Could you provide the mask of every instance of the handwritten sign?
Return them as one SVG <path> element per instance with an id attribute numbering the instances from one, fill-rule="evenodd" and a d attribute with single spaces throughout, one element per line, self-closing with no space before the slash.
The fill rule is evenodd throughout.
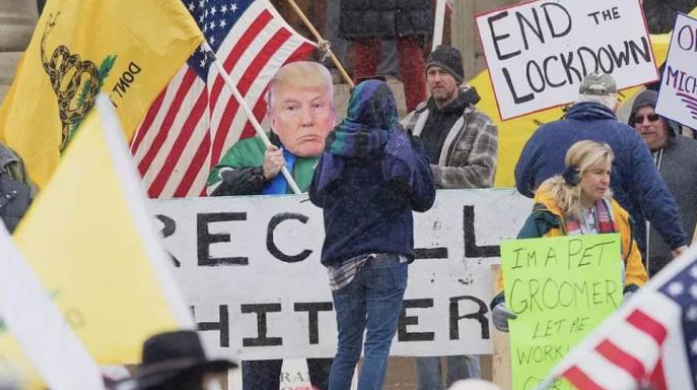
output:
<path id="1" fill-rule="evenodd" d="M 656 80 L 657 76 L 650 42 L 639 0 L 565 0 L 549 1 L 539 0 L 483 14 L 477 16 L 477 23 L 488 67 L 494 87 L 500 115 L 504 120 L 574 101 L 578 96 L 579 85 L 586 74 L 597 71 L 613 75 L 620 89 Z"/>
<path id="2" fill-rule="evenodd" d="M 697 20 L 683 14 L 678 14 L 672 36 L 656 108 L 656 112 L 664 116 L 691 128 L 697 128 Z"/>
<path id="3" fill-rule="evenodd" d="M 618 307 L 621 302 L 623 288 L 621 283 L 622 267 L 618 234 L 605 235 L 590 235 L 506 241 L 501 243 L 502 264 L 507 307 L 519 317 L 510 322 L 512 380 L 513 389 L 534 389 L 538 384 L 572 347 Z M 573 389 L 568 383 L 557 383 L 555 389 Z"/>
<path id="4" fill-rule="evenodd" d="M 336 322 L 326 268 L 319 262 L 324 235 L 322 211 L 307 201 L 307 195 L 276 197 L 228 197 L 150 201 L 150 211 L 157 216 L 165 239 L 165 245 L 172 257 L 172 270 L 193 313 L 208 352 L 216 356 L 235 357 L 243 360 L 318 357 L 333 357 L 336 351 Z M 491 353 L 490 326 L 488 304 L 492 298 L 490 280 L 491 264 L 499 262 L 499 241 L 515 235 L 529 213 L 532 201 L 511 190 L 438 190 L 435 207 L 426 213 L 415 213 L 414 238 L 417 258 L 410 266 L 409 282 L 391 354 L 406 356 L 434 356 Z"/>

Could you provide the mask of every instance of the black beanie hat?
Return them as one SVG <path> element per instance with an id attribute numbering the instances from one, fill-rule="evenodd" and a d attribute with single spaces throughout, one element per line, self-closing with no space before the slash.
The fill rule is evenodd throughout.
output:
<path id="1" fill-rule="evenodd" d="M 461 54 L 457 49 L 443 45 L 439 45 L 428 57 L 426 63 L 426 72 L 432 66 L 437 66 L 445 70 L 453 76 L 457 80 L 458 84 L 464 82 L 464 73 L 462 65 L 462 59 Z"/>

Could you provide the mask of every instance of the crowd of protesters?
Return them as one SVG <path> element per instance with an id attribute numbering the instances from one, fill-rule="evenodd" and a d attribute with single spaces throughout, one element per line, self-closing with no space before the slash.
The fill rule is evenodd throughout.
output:
<path id="1" fill-rule="evenodd" d="M 362 351 L 365 361 L 358 377 L 358 390 L 379 390 L 385 381 L 390 345 L 395 334 L 414 251 L 412 211 L 425 212 L 433 206 L 437 189 L 493 188 L 498 152 L 497 124 L 475 105 L 481 100 L 476 89 L 466 86 L 461 53 L 450 46 L 439 46 L 424 59 L 422 47 L 431 27 L 430 6 L 426 0 L 402 1 L 397 8 L 384 7 L 376 2 L 341 0 L 337 35 L 349 41 L 355 52 L 353 76 L 359 82 L 352 91 L 344 120 L 337 124 L 332 76 L 327 68 L 317 62 L 296 62 L 282 67 L 270 83 L 267 95 L 270 146 L 257 137 L 242 140 L 230 148 L 208 176 L 208 192 L 212 197 L 292 193 L 284 170 L 323 212 L 326 233 L 320 263 L 327 268 L 336 314 L 339 347 L 335 359 L 307 359 L 310 381 L 317 390 L 349 390 Z M 697 141 L 680 135 L 679 126 L 656 113 L 657 92 L 649 90 L 640 93 L 633 102 L 628 125 L 617 120 L 617 87 L 611 75 L 590 72 L 580 84 L 578 98 L 561 120 L 542 125 L 527 142 L 514 171 L 518 193 L 534 199 L 534 206 L 517 238 L 613 233 L 620 234 L 625 301 L 689 245 L 697 222 Z M 155 335 L 144 344 L 142 365 L 131 379 L 111 384 L 118 389 L 213 389 L 217 374 L 237 366 L 233 362 L 207 359 L 197 334 L 190 330 Z M 20 157 L 0 143 L 0 217 L 11 233 L 31 203 L 32 189 Z M 417 390 L 467 389 L 484 388 L 485 384 L 458 380 L 482 377 L 478 356 L 448 356 L 445 383 L 440 357 L 418 357 L 415 361 Z M 395 98 L 387 83 L 376 79 L 383 41 L 396 46 L 408 115 L 399 122 Z M 244 390 L 278 390 L 283 360 L 241 362 Z M 497 330 L 508 332 L 508 322 L 516 319 L 501 292 L 491 301 L 492 319 Z"/>

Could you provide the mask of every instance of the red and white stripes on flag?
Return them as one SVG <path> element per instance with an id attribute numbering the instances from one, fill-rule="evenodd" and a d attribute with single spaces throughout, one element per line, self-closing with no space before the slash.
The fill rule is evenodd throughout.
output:
<path id="1" fill-rule="evenodd" d="M 204 196 L 206 180 L 209 172 L 226 150 L 238 140 L 256 135 L 245 114 L 213 66 L 209 66 L 199 50 L 177 74 L 152 105 L 136 132 L 131 145 L 131 150 L 150 198 L 163 198 Z M 315 50 L 316 46 L 293 31 L 267 0 L 238 1 L 210 0 L 202 1 L 186 0 L 184 2 L 202 27 L 211 46 L 260 123 L 266 112 L 264 93 L 270 80 L 282 65 L 305 58 Z M 216 29 L 225 31 L 224 36 L 216 35 Z"/>
<path id="2" fill-rule="evenodd" d="M 697 373 L 697 244 L 686 254 L 675 260 L 591 334 L 573 349 L 552 372 L 550 377 L 537 389 L 544 389 L 556 378 L 563 377 L 580 390 L 627 390 L 642 389 L 665 390 L 692 390 L 696 389 Z"/>

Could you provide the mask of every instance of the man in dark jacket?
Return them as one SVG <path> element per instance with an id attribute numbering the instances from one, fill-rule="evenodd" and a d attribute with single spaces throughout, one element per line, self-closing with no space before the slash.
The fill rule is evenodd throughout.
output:
<path id="1" fill-rule="evenodd" d="M 635 99 L 629 119 L 629 123 L 641 136 L 653 155 L 655 164 L 677 204 L 681 223 L 688 237 L 693 236 L 697 220 L 697 141 L 689 138 L 678 135 L 679 126 L 674 122 L 662 117 L 654 112 L 658 97 L 657 91 L 647 90 L 639 94 Z M 647 226 L 646 268 L 651 276 L 659 272 L 672 258 L 669 246 L 656 231 L 654 227 Z"/>
<path id="2" fill-rule="evenodd" d="M 591 73 L 585 77 L 580 86 L 579 100 L 568 110 L 565 119 L 542 125 L 526 143 L 515 170 L 516 186 L 519 192 L 528 197 L 533 197 L 534 190 L 546 179 L 564 171 L 564 155 L 571 145 L 580 140 L 588 139 L 608 143 L 616 155 L 612 169 L 611 184 L 615 199 L 629 212 L 636 225 L 635 238 L 642 252 L 646 247 L 646 237 L 644 221 L 648 219 L 669 245 L 675 256 L 683 252 L 688 242 L 687 237 L 680 223 L 677 207 L 673 198 L 657 170 L 649 152 L 640 136 L 630 127 L 617 121 L 614 111 L 616 107 L 616 84 L 610 75 Z"/>
<path id="3" fill-rule="evenodd" d="M 402 123 L 405 128 L 422 139 L 430 162 L 437 188 L 456 189 L 489 188 L 493 186 L 496 167 L 498 144 L 497 127 L 488 115 L 475 107 L 480 98 L 475 89 L 462 86 L 464 79 L 461 55 L 457 49 L 441 45 L 428 56 L 426 63 L 426 81 L 431 97 L 405 118 Z M 460 379 L 475 378 L 481 377 L 481 370 L 478 356 L 448 356 L 447 361 L 447 376 L 445 386 L 442 379 L 441 357 L 416 357 L 416 374 L 417 390 L 442 390 Z"/>

